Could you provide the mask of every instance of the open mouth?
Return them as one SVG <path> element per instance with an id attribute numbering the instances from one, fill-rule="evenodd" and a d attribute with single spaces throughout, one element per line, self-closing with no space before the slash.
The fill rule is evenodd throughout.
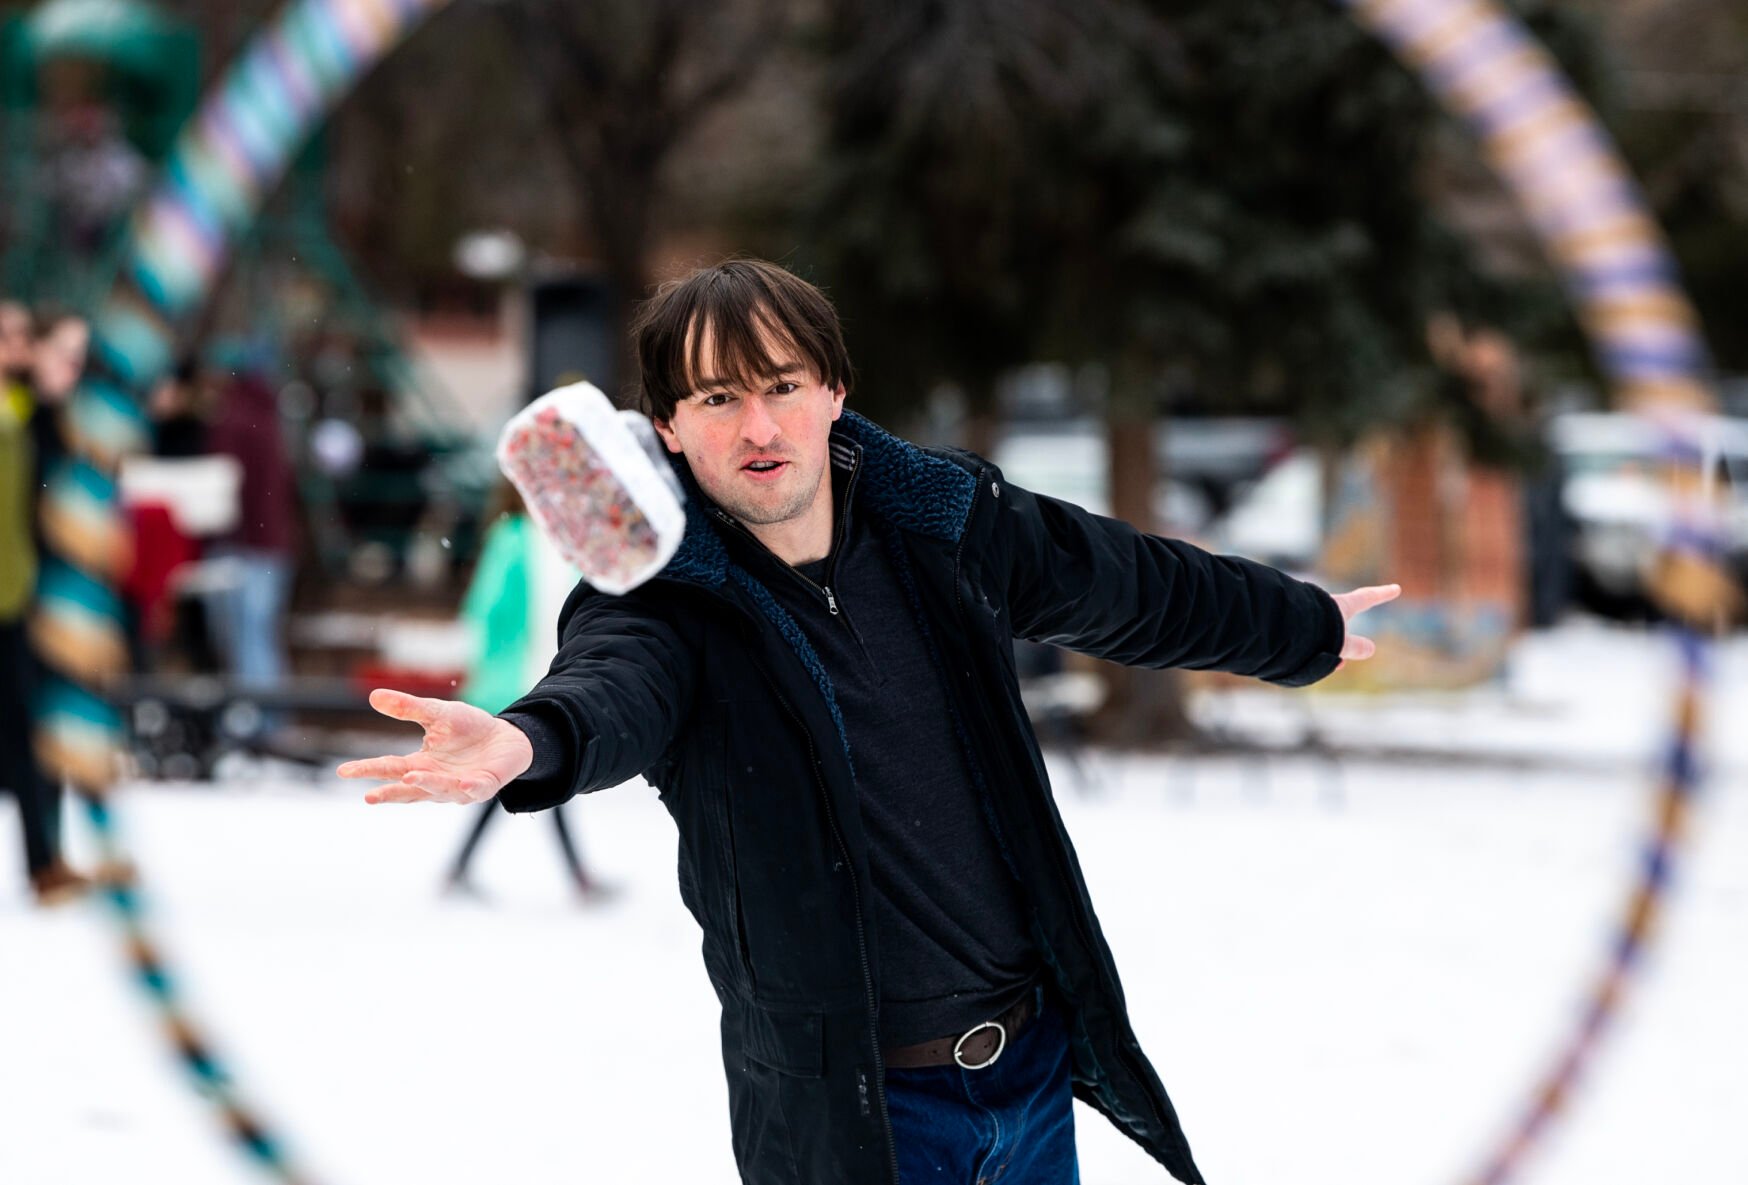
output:
<path id="1" fill-rule="evenodd" d="M 749 463 L 743 467 L 743 471 L 758 475 L 770 475 L 784 466 L 786 462 L 770 460 L 758 460 Z"/>

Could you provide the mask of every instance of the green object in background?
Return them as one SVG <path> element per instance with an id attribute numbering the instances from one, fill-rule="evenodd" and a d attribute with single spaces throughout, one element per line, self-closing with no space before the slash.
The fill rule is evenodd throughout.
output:
<path id="1" fill-rule="evenodd" d="M 461 607 L 461 618 L 470 625 L 477 648 L 459 698 L 490 713 L 500 711 L 526 693 L 531 620 L 533 524 L 525 512 L 503 515 L 488 528 L 476 570 Z"/>
<path id="2" fill-rule="evenodd" d="M 0 399 L 0 622 L 14 622 L 21 618 L 30 600 L 36 578 L 36 556 L 30 521 L 31 443 L 27 425 L 16 413 L 9 391 L 0 390 L 6 397 Z"/>

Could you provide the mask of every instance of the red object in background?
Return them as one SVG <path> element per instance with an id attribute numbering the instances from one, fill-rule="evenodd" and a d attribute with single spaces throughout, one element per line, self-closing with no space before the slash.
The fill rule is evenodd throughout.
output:
<path id="1" fill-rule="evenodd" d="M 173 623 L 168 592 L 173 576 L 179 567 L 198 558 L 198 543 L 178 529 L 167 504 L 144 501 L 127 507 L 135 542 L 132 567 L 122 582 L 121 591 L 124 597 L 137 606 L 143 639 L 156 645 L 169 637 Z"/>
<path id="2" fill-rule="evenodd" d="M 354 667 L 350 676 L 353 685 L 365 693 L 381 686 L 428 698 L 455 699 L 466 672 L 461 670 L 449 671 L 419 668 L 398 667 L 379 662 L 366 662 Z"/>
<path id="3" fill-rule="evenodd" d="M 292 554 L 297 550 L 297 478 L 281 433 L 276 393 L 263 378 L 250 373 L 235 376 L 221 391 L 218 407 L 205 441 L 210 452 L 235 457 L 243 468 L 238 526 L 224 541 L 250 548 Z"/>

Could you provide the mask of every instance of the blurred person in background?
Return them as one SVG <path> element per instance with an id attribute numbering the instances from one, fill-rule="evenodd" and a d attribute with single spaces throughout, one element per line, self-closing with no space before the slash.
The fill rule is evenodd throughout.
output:
<path id="1" fill-rule="evenodd" d="M 177 593 L 176 583 L 185 567 L 199 559 L 199 543 L 180 527 L 169 503 L 160 499 L 128 500 L 127 510 L 135 543 L 133 564 L 121 584 L 132 670 L 142 674 L 158 668 L 183 616 L 184 603 Z M 152 436 L 152 456 L 161 460 L 184 461 L 206 457 L 208 426 L 200 411 L 199 367 L 192 357 L 184 357 L 153 388 L 146 403 Z M 201 642 L 194 650 L 202 657 L 209 653 L 210 643 Z M 183 629 L 185 637 L 199 632 Z M 190 599 L 186 606 L 191 607 L 199 602 Z"/>
<path id="2" fill-rule="evenodd" d="M 59 851 L 59 794 L 35 757 L 32 735 L 37 668 L 25 631 L 39 564 L 34 522 L 36 467 L 29 421 L 36 405 L 27 384 L 35 363 L 30 313 L 20 305 L 0 302 L 0 458 L 0 788 L 11 793 L 18 802 L 28 878 L 37 902 L 46 906 L 71 899 L 89 887 L 89 882 L 67 866 Z"/>
<path id="3" fill-rule="evenodd" d="M 225 585 L 209 594 L 208 613 L 215 643 L 229 673 L 243 684 L 266 687 L 280 683 L 288 672 L 282 631 L 298 545 L 298 502 L 295 472 L 284 440 L 275 393 L 265 379 L 254 373 L 241 371 L 222 384 L 207 439 L 209 452 L 234 457 L 241 466 L 240 517 L 236 529 L 209 548 L 208 558 L 227 561 Z M 277 727 L 280 719 L 270 716 L 268 727 Z"/>
<path id="4" fill-rule="evenodd" d="M 66 428 L 67 405 L 84 371 L 89 347 L 90 331 L 88 323 L 77 315 L 59 315 L 44 321 L 33 346 L 29 387 L 31 406 L 29 422 L 35 452 L 36 496 L 39 505 L 44 486 L 65 456 L 69 445 Z"/>
<path id="5" fill-rule="evenodd" d="M 645 404 L 690 500 L 686 536 L 662 573 L 622 597 L 577 585 L 560 616 L 562 645 L 548 675 L 502 713 L 378 688 L 372 706 L 425 729 L 420 752 L 344 763 L 340 776 L 390 778 L 366 802 L 498 801 L 514 812 L 544 808 L 645 775 L 678 824 L 681 896 L 703 929 L 703 959 L 722 1008 L 720 1041 L 738 1170 L 746 1183 L 1065 1185 L 1078 1177 L 1071 1097 L 1078 1093 L 1186 1183 L 1202 1181 L 1169 1097 L 1143 1055 L 1011 666 L 1014 637 L 1050 641 L 1133 666 L 1211 668 L 1302 687 L 1375 649 L 1347 628 L 1351 617 L 1398 594 L 1392 585 L 1333 595 L 1256 562 L 1214 555 L 1009 484 L 998 469 L 967 451 L 918 448 L 844 408 L 851 372 L 835 308 L 820 290 L 771 263 L 736 259 L 663 286 L 634 326 Z"/>
<path id="6" fill-rule="evenodd" d="M 0 299 L 0 398 L 8 403 L 16 420 L 21 424 L 28 422 L 33 403 L 29 388 L 34 347 L 34 319 L 28 307 L 17 301 Z"/>
<path id="7" fill-rule="evenodd" d="M 155 386 L 148 400 L 148 414 L 152 423 L 153 455 L 164 458 L 186 458 L 203 456 L 208 453 L 208 425 L 201 409 L 198 364 L 192 357 L 185 357 Z"/>
<path id="8" fill-rule="evenodd" d="M 536 529 L 515 486 L 501 477 L 488 503 L 486 521 L 490 523 L 460 612 L 474 639 L 473 661 L 458 698 L 489 713 L 499 712 L 521 697 L 540 675 L 529 670 L 534 650 L 534 631 L 547 627 L 533 619 L 534 594 L 532 553 Z M 484 832 L 501 811 L 494 800 L 479 805 L 474 822 L 445 882 L 449 891 L 478 895 L 468 876 L 469 865 Z M 589 874 L 580 858 L 561 808 L 550 811 L 568 873 L 578 893 L 586 900 L 600 901 L 612 894 Z"/>

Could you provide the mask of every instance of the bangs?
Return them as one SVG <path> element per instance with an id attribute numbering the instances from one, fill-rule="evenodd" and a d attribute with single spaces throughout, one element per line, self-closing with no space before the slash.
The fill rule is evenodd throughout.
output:
<path id="1" fill-rule="evenodd" d="M 737 390 L 751 389 L 775 377 L 789 364 L 804 366 L 813 378 L 831 387 L 850 382 L 850 370 L 835 311 L 821 291 L 776 265 L 757 260 L 731 260 L 663 285 L 635 319 L 632 329 L 640 371 L 643 411 L 660 421 L 671 419 L 675 407 L 704 386 L 721 383 Z"/>
<path id="2" fill-rule="evenodd" d="M 775 378 L 786 364 L 805 363 L 817 378 L 824 371 L 822 360 L 810 357 L 786 326 L 769 314 L 761 304 L 747 306 L 725 301 L 717 307 L 700 308 L 688 324 L 683 336 L 687 354 L 678 373 L 681 399 L 703 387 L 707 378 L 712 386 L 723 384 L 738 391 Z M 773 342 L 783 356 L 775 358 L 765 347 Z M 711 347 L 707 358 L 703 350 L 707 336 Z"/>

